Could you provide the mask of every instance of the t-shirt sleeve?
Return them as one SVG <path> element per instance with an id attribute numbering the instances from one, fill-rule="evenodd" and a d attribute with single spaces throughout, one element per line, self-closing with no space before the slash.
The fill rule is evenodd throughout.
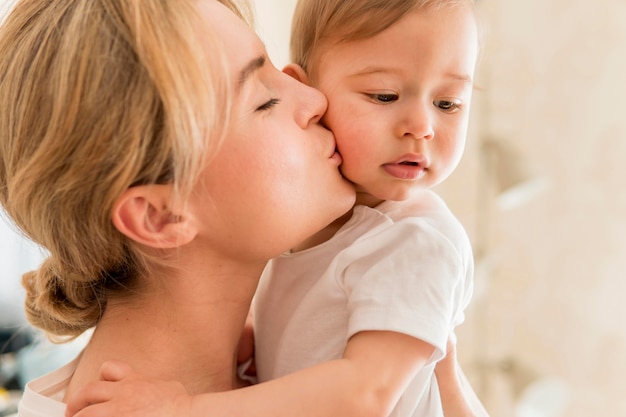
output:
<path id="1" fill-rule="evenodd" d="M 435 350 L 431 362 L 445 357 L 446 344 L 453 328 L 458 322 L 467 298 L 465 281 L 467 277 L 466 265 L 460 253 L 450 240 L 426 220 L 417 218 L 406 218 L 358 240 L 340 255 L 343 268 L 337 276 L 347 296 L 349 316 L 348 338 L 361 331 L 374 330 L 393 331 L 413 336 L 434 346 Z"/>

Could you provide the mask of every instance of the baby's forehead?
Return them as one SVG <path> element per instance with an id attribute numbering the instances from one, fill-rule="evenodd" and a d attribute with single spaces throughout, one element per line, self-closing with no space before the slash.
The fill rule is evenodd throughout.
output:
<path id="1" fill-rule="evenodd" d="M 383 35 L 394 31 L 397 35 L 396 43 L 418 43 L 438 26 L 443 27 L 458 26 L 474 31 L 477 22 L 472 0 L 423 0 L 405 1 L 401 3 L 411 5 L 405 8 L 393 6 L 395 0 L 390 0 L 391 4 L 384 8 L 371 7 L 375 0 L 348 1 L 359 8 L 350 14 L 340 13 L 330 21 L 322 19 L 317 25 L 311 24 L 300 29 L 300 33 L 294 26 L 294 36 L 306 42 L 291 44 L 296 47 L 293 59 L 304 67 L 309 76 L 315 76 L 320 66 L 328 66 L 326 61 L 331 56 L 337 57 L 336 50 L 351 51 L 353 45 L 357 47 L 367 45 L 376 48 L 386 41 Z M 454 30 L 437 31 L 442 38 L 451 38 L 447 35 Z M 395 44 L 383 46 L 383 49 L 393 50 Z M 423 30 L 412 31 L 411 27 Z M 363 6 L 370 5 L 369 9 Z"/>

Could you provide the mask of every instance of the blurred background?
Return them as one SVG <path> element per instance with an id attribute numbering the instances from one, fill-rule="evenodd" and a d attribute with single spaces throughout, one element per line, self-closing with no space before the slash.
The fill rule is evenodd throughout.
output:
<path id="1" fill-rule="evenodd" d="M 551 417 L 626 416 L 626 325 L 622 322 L 626 315 L 626 127 L 626 65 L 626 0 L 477 0 L 484 36 L 474 96 L 472 126 L 464 158 L 456 173 L 437 189 L 465 226 L 473 242 L 476 259 L 476 292 L 465 323 L 459 330 L 459 355 L 463 368 L 492 417 Z M 5 337 L 24 327 L 20 273 L 36 266 L 43 254 L 18 236 L 10 226 L 0 220 L 0 336 Z M 258 29 L 276 66 L 287 64 L 289 28 L 295 0 L 256 0 Z M 0 382 L 13 378 L 20 365 L 20 356 L 10 352 L 33 338 L 27 328 L 1 344 Z M 25 361 L 34 369 L 51 348 L 43 342 L 37 355 Z M 9 398 L 0 391 L 0 405 Z M 8 2 L 0 0 L 0 14 Z M 73 356 L 75 347 L 63 348 Z M 57 367 L 48 359 L 46 365 Z"/>
<path id="2" fill-rule="evenodd" d="M 492 416 L 541 417 L 626 416 L 626 325 L 622 322 L 626 314 L 626 136 L 626 104 L 619 102 L 626 94 L 626 1 L 622 0 L 601 0 L 593 3 L 580 0 L 478 0 L 486 36 L 477 82 L 481 90 L 475 94 L 473 128 L 464 162 L 454 177 L 439 190 L 466 226 L 472 238 L 477 262 L 477 291 L 466 323 L 460 330 L 460 356 L 465 369 Z"/>

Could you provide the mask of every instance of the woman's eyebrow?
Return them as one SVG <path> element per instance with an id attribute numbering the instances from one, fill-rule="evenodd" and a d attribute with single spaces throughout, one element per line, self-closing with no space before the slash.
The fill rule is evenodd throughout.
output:
<path id="1" fill-rule="evenodd" d="M 240 72 L 237 90 L 241 89 L 241 88 L 254 72 L 258 70 L 264 66 L 266 62 L 266 55 L 261 55 L 251 60 Z"/>

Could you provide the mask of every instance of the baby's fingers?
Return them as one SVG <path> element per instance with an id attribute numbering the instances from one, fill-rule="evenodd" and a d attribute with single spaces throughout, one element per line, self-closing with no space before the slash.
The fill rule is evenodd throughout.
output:
<path id="1" fill-rule="evenodd" d="M 71 417 L 84 408 L 94 404 L 103 403 L 111 400 L 113 393 L 113 382 L 119 381 L 127 377 L 133 373 L 133 369 L 126 363 L 119 361 L 108 361 L 103 363 L 100 369 L 100 382 L 90 384 L 69 397 L 67 405 L 66 417 Z M 103 407 L 90 407 L 87 415 L 80 413 L 78 417 L 99 417 Z"/>
<path id="2" fill-rule="evenodd" d="M 131 366 L 124 362 L 112 360 L 104 362 L 100 369 L 100 379 L 104 381 L 118 381 L 123 379 L 127 377 L 133 373 L 133 369 Z"/>
<path id="3" fill-rule="evenodd" d="M 115 416 L 115 412 L 112 411 L 109 403 L 103 403 L 99 404 L 95 404 L 81 410 L 74 415 L 74 417 L 108 417 Z"/>
<path id="4" fill-rule="evenodd" d="M 108 401 L 112 398 L 112 388 L 113 383 L 104 381 L 99 381 L 88 385 L 69 397 L 67 402 L 66 417 L 70 417 L 74 416 L 79 417 L 97 417 L 105 415 L 100 410 L 104 407 L 99 407 L 94 404 L 104 403 Z M 87 413 L 79 413 L 83 408 L 90 406 Z"/>

